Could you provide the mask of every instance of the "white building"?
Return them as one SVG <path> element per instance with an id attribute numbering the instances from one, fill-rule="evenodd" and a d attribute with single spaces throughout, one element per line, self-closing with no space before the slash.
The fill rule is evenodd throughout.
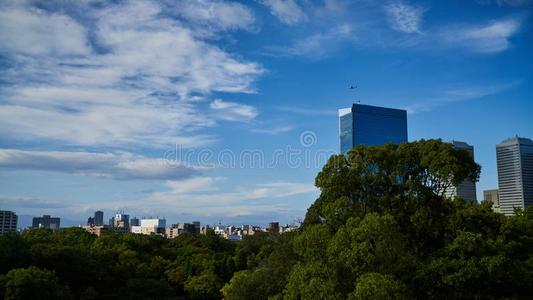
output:
<path id="1" fill-rule="evenodd" d="M 166 219 L 152 218 L 150 219 L 141 219 L 140 222 L 140 226 L 131 226 L 131 233 L 142 234 L 150 235 L 154 234 L 165 235 Z"/>

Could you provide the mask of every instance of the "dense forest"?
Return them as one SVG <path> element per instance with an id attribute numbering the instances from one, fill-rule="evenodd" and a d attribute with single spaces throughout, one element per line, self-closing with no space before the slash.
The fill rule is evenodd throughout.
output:
<path id="1" fill-rule="evenodd" d="M 75 227 L 56 231 L 34 230 L 0 237 L 0 295 L 6 299 L 236 299 L 530 299 L 533 294 L 533 208 L 517 210 L 515 216 L 507 217 L 492 211 L 490 203 L 470 201 L 458 198 L 449 199 L 444 196 L 446 189 L 467 180 L 476 181 L 481 170 L 467 151 L 454 149 L 452 145 L 436 140 L 422 141 L 377 147 L 358 147 L 343 155 L 332 156 L 316 178 L 315 184 L 321 191 L 320 196 L 309 209 L 299 231 L 281 234 L 259 233 L 236 242 L 224 240 L 212 233 L 201 235 L 183 234 L 170 240 L 155 236 L 109 233 L 99 238 Z"/>

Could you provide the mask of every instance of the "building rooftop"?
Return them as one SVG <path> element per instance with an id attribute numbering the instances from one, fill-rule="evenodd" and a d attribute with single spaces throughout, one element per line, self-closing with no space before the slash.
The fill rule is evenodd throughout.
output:
<path id="1" fill-rule="evenodd" d="M 531 139 L 517 136 L 510 138 L 503 141 L 499 144 L 496 146 L 498 147 L 514 145 L 522 144 L 523 145 L 529 145 L 533 146 L 533 142 Z"/>

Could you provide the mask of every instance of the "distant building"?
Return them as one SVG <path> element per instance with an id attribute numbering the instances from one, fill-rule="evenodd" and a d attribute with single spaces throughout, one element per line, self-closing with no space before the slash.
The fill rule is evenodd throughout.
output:
<path id="1" fill-rule="evenodd" d="M 484 196 L 484 201 L 488 201 L 492 203 L 492 207 L 494 211 L 499 212 L 500 212 L 500 208 L 499 191 L 498 189 L 494 189 L 490 190 L 486 190 L 483 192 Z"/>
<path id="2" fill-rule="evenodd" d="M 130 225 L 129 224 L 129 215 L 127 214 L 121 213 L 117 213 L 114 218 L 113 221 L 113 227 L 118 228 L 124 228 L 129 229 Z"/>
<path id="3" fill-rule="evenodd" d="M 349 108 L 339 109 L 339 128 L 340 148 L 341 154 L 345 154 L 351 149 L 359 145 L 372 146 L 379 146 L 388 143 L 398 144 L 408 141 L 407 130 L 407 115 L 406 110 L 404 110 L 358 104 L 354 104 Z"/>
<path id="4" fill-rule="evenodd" d="M 280 229 L 279 222 L 270 222 L 267 228 L 267 231 L 277 233 L 281 232 L 280 231 Z"/>
<path id="5" fill-rule="evenodd" d="M 0 210 L 0 236 L 5 234 L 9 232 L 15 232 L 17 229 L 17 224 L 18 218 L 15 212 L 11 211 Z"/>
<path id="6" fill-rule="evenodd" d="M 56 230 L 60 228 L 60 218 L 58 217 L 52 217 L 49 215 L 44 215 L 41 217 L 34 217 L 32 223 L 32 228 L 45 228 L 49 229 Z"/>
<path id="7" fill-rule="evenodd" d="M 201 232 L 200 224 L 201 223 L 196 221 L 192 223 L 180 223 L 174 224 L 169 227 L 165 229 L 165 234 L 167 238 L 173 238 L 181 234 L 185 233 L 198 234 Z"/>
<path id="8" fill-rule="evenodd" d="M 155 218 L 155 219 L 151 218 L 153 219 L 141 219 L 140 222 L 140 226 L 132 226 L 131 228 L 131 232 L 134 233 L 139 234 L 154 235 L 165 235 L 166 220 L 164 219 Z"/>
<path id="9" fill-rule="evenodd" d="M 140 221 L 137 217 L 133 217 L 135 218 L 130 219 L 130 226 L 140 226 Z"/>
<path id="10" fill-rule="evenodd" d="M 103 226 L 104 224 L 104 213 L 101 211 L 96 211 L 94 214 L 94 225 L 99 226 Z"/>
<path id="11" fill-rule="evenodd" d="M 515 137 L 505 140 L 496 146 L 499 193 L 500 211 L 506 215 L 514 215 L 514 208 L 520 208 L 524 209 L 533 203 L 533 140 L 526 138 Z"/>
<path id="12" fill-rule="evenodd" d="M 88 232 L 95 235 L 100 236 L 104 233 L 111 229 L 107 226 L 85 225 L 87 226 L 83 226 L 83 230 L 84 229 Z"/>
<path id="13" fill-rule="evenodd" d="M 445 193 L 446 197 L 452 198 L 456 196 L 468 200 L 472 200 L 477 201 L 476 187 L 476 183 L 468 180 L 465 180 L 457 186 L 453 186 L 448 188 Z M 451 142 L 455 149 L 463 149 L 468 151 L 471 155 L 474 160 L 474 147 L 464 142 L 456 141 Z"/>

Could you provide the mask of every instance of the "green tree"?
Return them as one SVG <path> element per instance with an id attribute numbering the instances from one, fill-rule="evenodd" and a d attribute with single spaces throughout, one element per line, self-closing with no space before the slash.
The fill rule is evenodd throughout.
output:
<path id="1" fill-rule="evenodd" d="M 385 275 L 378 273 L 367 273 L 358 278 L 355 291 L 349 297 L 350 300 L 384 300 L 395 299 L 397 300 L 412 299 L 409 295 L 406 286 L 389 275 Z"/>
<path id="2" fill-rule="evenodd" d="M 69 299 L 69 294 L 67 290 L 59 281 L 56 275 L 52 272 L 47 270 L 43 270 L 36 267 L 30 266 L 32 267 L 15 269 L 9 271 L 3 280 L 4 290 L 4 299 L 9 300 L 13 300 L 18 299 L 22 300 L 31 299 L 39 300 L 52 299 Z"/>

